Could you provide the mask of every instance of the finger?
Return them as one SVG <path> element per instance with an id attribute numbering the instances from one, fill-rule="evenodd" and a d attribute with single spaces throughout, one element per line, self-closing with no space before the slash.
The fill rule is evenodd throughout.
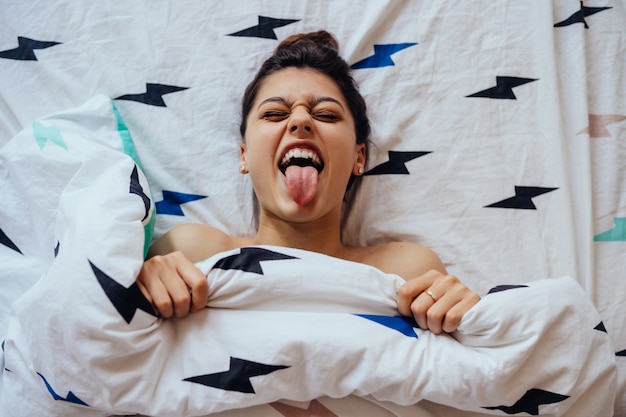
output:
<path id="1" fill-rule="evenodd" d="M 144 284 L 139 280 L 137 280 L 136 283 L 143 295 L 150 304 L 152 308 L 154 313 L 156 316 L 160 316 L 160 313 L 156 307 L 154 303 L 154 301 L 150 293 Z"/>
<path id="2" fill-rule="evenodd" d="M 137 284 L 144 297 L 152 304 L 152 298 L 149 293 L 145 286 L 141 281 L 137 280 Z"/>
<path id="3" fill-rule="evenodd" d="M 161 279 L 162 272 L 167 266 L 167 261 L 165 257 L 157 256 L 148 260 L 143 264 L 136 281 L 143 293 L 150 302 L 157 313 L 164 318 L 168 318 L 172 316 L 174 312 L 173 308 L 172 301 L 166 288 Z"/>
<path id="4" fill-rule="evenodd" d="M 421 329 L 425 330 L 429 329 L 428 317 L 428 313 L 435 303 L 433 299 L 429 295 L 422 291 L 413 301 L 410 306 L 410 312 L 409 316 L 412 316 L 418 325 Z"/>
<path id="5" fill-rule="evenodd" d="M 442 327 L 443 331 L 449 333 L 456 331 L 464 315 L 480 300 L 480 296 L 476 293 L 470 291 L 462 300 L 449 309 L 445 316 Z"/>
<path id="6" fill-rule="evenodd" d="M 466 287 L 455 276 L 449 275 L 441 275 L 426 292 L 433 294 L 434 304 L 427 313 L 427 323 L 429 330 L 436 334 L 444 333 L 444 323 L 450 312 L 463 298 L 468 291 Z M 451 315 L 449 322 L 452 325 L 454 319 Z"/>
<path id="7" fill-rule="evenodd" d="M 464 314 L 475 304 L 481 299 L 478 295 L 470 290 L 454 277 L 446 277 L 439 282 L 433 285 L 432 289 L 427 290 L 435 293 L 438 291 L 445 291 L 441 297 L 435 296 L 436 301 L 427 312 L 427 323 L 429 330 L 437 334 L 444 332 L 450 333 L 456 330 Z"/>
<path id="8" fill-rule="evenodd" d="M 177 273 L 171 273 L 162 276 L 161 280 L 166 288 L 168 295 L 170 298 L 173 308 L 173 315 L 178 318 L 182 318 L 189 314 L 191 303 L 191 296 L 190 291 L 185 282 Z"/>
<path id="9" fill-rule="evenodd" d="M 174 312 L 172 301 L 168 292 L 166 288 L 160 280 L 154 280 L 149 282 L 150 284 L 146 286 L 152 298 L 152 303 L 154 307 L 162 318 L 169 318 L 173 316 Z"/>
<path id="10" fill-rule="evenodd" d="M 398 296 L 398 310 L 402 315 L 411 316 L 413 310 L 412 305 L 419 295 L 431 286 L 433 282 L 440 273 L 436 271 L 429 271 L 428 273 L 407 281 L 399 288 L 397 296 Z"/>
<path id="11" fill-rule="evenodd" d="M 458 301 L 453 295 L 446 293 L 434 302 L 430 307 L 426 313 L 426 318 L 427 328 L 435 334 L 439 334 L 443 332 L 444 322 L 448 313 L 452 307 L 454 307 Z"/>
<path id="12" fill-rule="evenodd" d="M 409 284 L 409 282 L 405 282 L 398 290 L 397 297 L 397 302 L 398 310 L 401 315 L 408 316 L 412 316 L 412 310 L 411 306 L 415 298 L 413 294 L 413 290 Z"/>
<path id="13" fill-rule="evenodd" d="M 208 300 L 208 296 L 209 290 L 206 276 L 192 263 L 190 263 L 179 266 L 179 272 L 187 286 L 191 294 L 190 304 L 190 312 L 196 312 L 206 307 Z"/>
<path id="14" fill-rule="evenodd" d="M 452 309 L 465 298 L 470 292 L 461 282 L 457 277 L 450 275 L 441 275 L 426 292 L 432 294 L 435 302 L 427 312 L 427 328 L 436 334 L 442 333 L 444 331 L 444 321 L 449 320 L 448 328 L 456 328 L 455 321 L 460 321 L 460 317 L 456 316 L 456 310 Z M 461 308 L 458 312 L 462 312 Z"/>

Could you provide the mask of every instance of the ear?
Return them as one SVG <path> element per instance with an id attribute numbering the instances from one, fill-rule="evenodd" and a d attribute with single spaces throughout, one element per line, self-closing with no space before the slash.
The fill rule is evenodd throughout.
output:
<path id="1" fill-rule="evenodd" d="M 246 164 L 246 145 L 244 141 L 240 142 L 240 163 L 242 164 Z"/>
<path id="2" fill-rule="evenodd" d="M 366 149 L 365 144 L 356 144 L 356 157 L 352 172 L 355 175 L 363 175 L 364 169 L 365 169 L 366 157 L 365 151 Z"/>

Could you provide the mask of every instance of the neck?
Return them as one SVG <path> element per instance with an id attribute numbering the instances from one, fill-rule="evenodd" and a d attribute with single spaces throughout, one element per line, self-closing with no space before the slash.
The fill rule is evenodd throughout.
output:
<path id="1" fill-rule="evenodd" d="M 292 222 L 288 222 L 278 219 L 271 219 L 262 215 L 259 222 L 259 228 L 255 240 L 257 244 L 281 246 L 307 250 L 325 254 L 337 257 L 341 257 L 345 250 L 345 246 L 341 242 L 340 228 L 339 221 L 333 222 L 328 222 L 320 221 L 300 223 Z"/>

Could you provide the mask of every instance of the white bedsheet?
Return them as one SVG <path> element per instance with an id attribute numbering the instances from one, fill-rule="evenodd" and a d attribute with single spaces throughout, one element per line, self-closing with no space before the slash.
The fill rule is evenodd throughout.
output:
<path id="1" fill-rule="evenodd" d="M 37 120 L 45 128 L 52 123 L 43 117 L 69 111 L 102 94 L 112 97 L 134 139 L 135 159 L 140 164 L 155 203 L 149 224 L 142 224 L 150 241 L 181 222 L 204 222 L 234 234 L 253 233 L 250 182 L 238 173 L 239 107 L 242 91 L 261 62 L 286 35 L 325 28 L 336 35 L 367 101 L 373 129 L 373 146 L 354 211 L 345 231 L 345 242 L 367 245 L 391 240 L 411 240 L 434 248 L 452 272 L 481 294 L 501 283 L 520 284 L 543 278 L 569 276 L 578 282 L 598 310 L 609 337 L 618 370 L 615 416 L 626 417 L 626 281 L 624 277 L 626 234 L 626 52 L 624 48 L 626 11 L 623 3 L 605 0 L 505 1 L 480 0 L 423 2 L 395 0 L 335 1 L 250 0 L 245 6 L 227 0 L 160 2 L 140 0 L 127 3 L 35 0 L 3 4 L 0 16 L 0 145 L 7 145 Z M 25 143 L 0 149 L 0 331 L 4 340 L 11 305 L 40 279 L 54 259 L 56 244 L 54 217 L 62 183 L 51 184 L 45 198 L 30 198 L 30 187 L 41 179 L 52 180 L 49 165 L 62 164 L 68 176 L 77 167 L 57 162 L 42 166 L 37 152 L 25 153 L 17 160 L 13 151 Z M 114 117 L 111 125 L 71 110 L 73 123 L 90 128 L 80 134 L 106 144 L 119 135 Z M 28 144 L 50 155 L 63 155 L 64 149 L 43 129 L 38 128 L 40 141 Z M 164 94 L 141 95 L 154 87 Z M 334 409 L 343 403 L 332 400 Z"/>

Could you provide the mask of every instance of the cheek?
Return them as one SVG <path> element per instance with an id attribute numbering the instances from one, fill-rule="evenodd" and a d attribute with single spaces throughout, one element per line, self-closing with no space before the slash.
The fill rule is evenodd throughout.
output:
<path id="1" fill-rule="evenodd" d="M 337 150 L 336 154 L 339 154 L 349 162 L 355 162 L 357 156 L 356 145 L 356 137 L 354 131 L 350 129 L 343 129 L 340 131 L 336 131 L 332 136 L 332 148 Z"/>
<path id="2" fill-rule="evenodd" d="M 263 144 L 267 144 L 280 139 L 285 129 L 286 123 L 268 122 L 254 119 L 249 121 L 246 131 L 246 141 L 254 142 L 255 143 L 259 142 Z"/>
<path id="3" fill-rule="evenodd" d="M 247 135 L 246 142 L 246 159 L 249 168 L 254 170 L 257 166 L 261 166 L 269 164 L 273 164 L 274 158 L 278 143 L 270 133 L 259 130 L 252 135 Z M 268 169 L 266 165 L 264 169 Z"/>

